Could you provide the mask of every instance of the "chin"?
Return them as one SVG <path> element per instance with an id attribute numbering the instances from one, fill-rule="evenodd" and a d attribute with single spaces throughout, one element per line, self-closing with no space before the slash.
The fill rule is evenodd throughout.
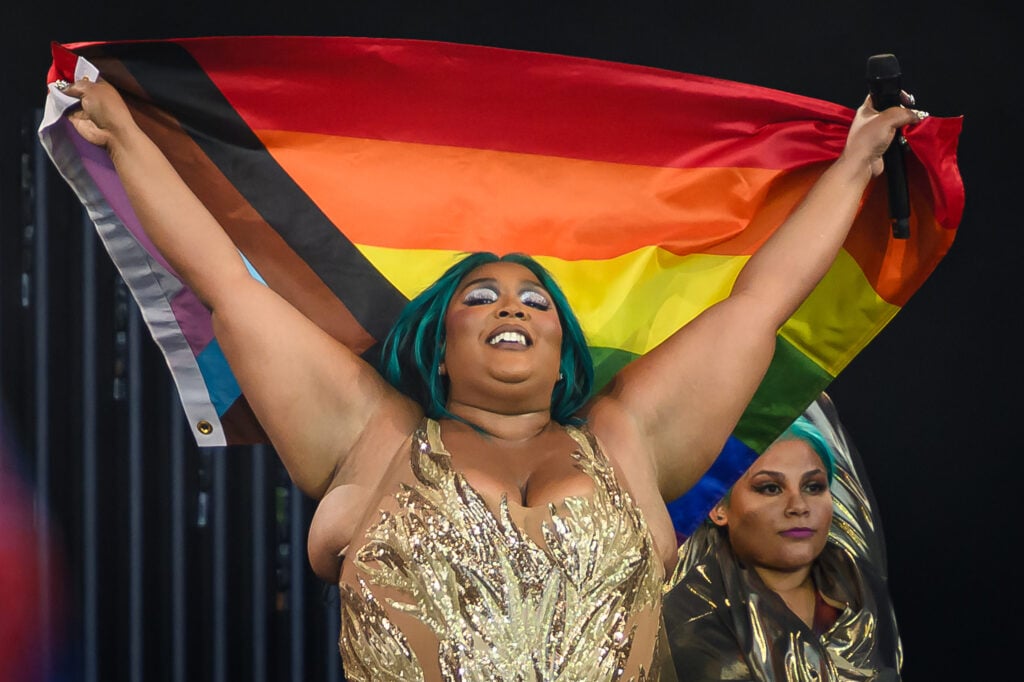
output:
<path id="1" fill-rule="evenodd" d="M 507 372 L 509 373 L 492 373 L 491 378 L 495 381 L 505 386 L 518 388 L 530 385 L 529 384 L 529 376 L 517 373 Z"/>
<path id="2" fill-rule="evenodd" d="M 802 569 L 812 564 L 820 553 L 820 552 L 807 551 L 809 552 L 787 556 L 781 563 L 783 570 L 797 570 Z"/>
<path id="3" fill-rule="evenodd" d="M 496 367 L 492 367 L 490 371 L 490 376 L 494 379 L 500 382 L 511 385 L 530 384 L 534 386 L 540 385 L 541 380 L 532 369 L 500 368 Z"/>
<path id="4" fill-rule="evenodd" d="M 787 572 L 799 570 L 809 566 L 816 558 L 819 553 L 811 551 L 794 551 L 790 550 L 771 555 L 763 555 L 750 562 L 754 565 L 774 571 Z"/>

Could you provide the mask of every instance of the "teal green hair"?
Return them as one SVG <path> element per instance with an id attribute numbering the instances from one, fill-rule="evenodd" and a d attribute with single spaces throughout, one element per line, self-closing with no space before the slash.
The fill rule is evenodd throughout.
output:
<path id="1" fill-rule="evenodd" d="M 404 307 L 382 345 L 380 364 L 382 374 L 389 383 L 422 406 L 426 415 L 432 418 L 457 418 L 447 410 L 448 378 L 440 374 L 439 367 L 444 358 L 446 343 L 445 317 L 452 299 L 461 281 L 473 270 L 488 263 L 509 262 L 523 266 L 532 272 L 551 297 L 562 327 L 560 378 L 555 384 L 551 399 L 551 416 L 557 423 L 578 425 L 583 421 L 575 415 L 591 396 L 594 376 L 593 362 L 582 329 L 563 292 L 549 272 L 533 258 L 521 253 L 512 253 L 501 256 L 488 252 L 477 252 L 467 256 L 451 267 L 432 284 Z"/>
<path id="2" fill-rule="evenodd" d="M 802 440 L 811 446 L 820 459 L 826 471 L 828 481 L 830 485 L 834 477 L 835 463 L 834 454 L 820 430 L 805 416 L 801 414 L 774 442 L 789 440 Z"/>

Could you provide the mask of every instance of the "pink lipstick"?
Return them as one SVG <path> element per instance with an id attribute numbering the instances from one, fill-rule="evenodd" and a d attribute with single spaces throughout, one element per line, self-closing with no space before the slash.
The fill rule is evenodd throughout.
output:
<path id="1" fill-rule="evenodd" d="M 809 538 L 815 534 L 815 530 L 808 528 L 793 528 L 782 532 L 779 534 L 787 538 L 802 539 Z"/>

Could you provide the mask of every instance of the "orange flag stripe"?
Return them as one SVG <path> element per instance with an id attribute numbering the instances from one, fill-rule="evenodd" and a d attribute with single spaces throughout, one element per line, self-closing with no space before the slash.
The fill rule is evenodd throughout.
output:
<path id="1" fill-rule="evenodd" d="M 518 250 L 570 260 L 614 258 L 654 243 L 677 255 L 699 252 L 749 256 L 755 243 L 745 234 L 738 251 L 722 241 L 722 234 L 737 235 L 750 223 L 779 170 L 741 168 L 666 168 L 477 149 L 276 131 L 256 131 L 272 156 L 352 242 L 388 248 L 509 251 Z M 781 204 L 795 205 L 807 187 L 791 187 Z M 728 197 L 711 208 L 701 199 L 708 196 Z"/>

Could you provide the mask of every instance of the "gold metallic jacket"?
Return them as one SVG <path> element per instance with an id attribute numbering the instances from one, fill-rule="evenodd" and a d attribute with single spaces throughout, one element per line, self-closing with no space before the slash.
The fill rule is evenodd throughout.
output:
<path id="1" fill-rule="evenodd" d="M 811 571 L 821 597 L 841 611 L 836 623 L 819 637 L 788 609 L 780 597 L 763 585 L 756 572 L 738 563 L 722 530 L 705 523 L 681 546 L 679 564 L 666 597 L 663 614 L 679 682 L 714 680 L 751 680 L 780 682 L 897 681 L 902 663 L 902 649 L 886 584 L 884 543 L 872 511 L 873 504 L 860 461 L 837 418 L 830 400 L 824 395 L 804 413 L 822 432 L 836 456 L 836 474 L 832 484 L 834 516 L 827 546 Z"/>

